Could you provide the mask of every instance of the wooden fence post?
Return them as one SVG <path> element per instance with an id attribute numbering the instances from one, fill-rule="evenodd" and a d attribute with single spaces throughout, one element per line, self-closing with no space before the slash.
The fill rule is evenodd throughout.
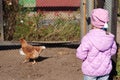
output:
<path id="1" fill-rule="evenodd" d="M 81 0 L 80 4 L 81 2 L 80 7 L 80 16 L 81 14 L 80 19 L 80 24 L 81 30 L 80 31 L 81 35 L 80 36 L 81 38 L 85 35 L 87 30 L 86 29 L 86 0 Z"/>
<path id="2" fill-rule="evenodd" d="M 94 0 L 81 0 L 80 4 L 81 2 L 80 7 L 80 21 L 81 33 L 80 31 L 81 35 L 80 34 L 81 38 L 89 31 L 90 28 L 91 30 L 90 20 L 90 16 L 91 12 L 94 7 Z"/>

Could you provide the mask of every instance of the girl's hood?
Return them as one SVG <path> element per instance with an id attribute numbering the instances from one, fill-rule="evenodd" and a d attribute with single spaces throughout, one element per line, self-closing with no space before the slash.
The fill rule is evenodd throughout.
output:
<path id="1" fill-rule="evenodd" d="M 103 51 L 107 50 L 108 49 L 113 45 L 114 39 L 114 35 L 110 33 L 109 34 L 105 34 L 107 33 L 103 30 L 99 29 L 93 29 L 92 31 L 91 29 L 88 35 L 89 38 L 92 43 L 98 50 Z"/>

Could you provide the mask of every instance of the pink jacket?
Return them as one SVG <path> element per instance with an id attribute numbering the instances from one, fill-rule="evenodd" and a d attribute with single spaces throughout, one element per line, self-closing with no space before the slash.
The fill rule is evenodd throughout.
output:
<path id="1" fill-rule="evenodd" d="M 83 74 L 91 76 L 100 76 L 105 75 L 110 73 L 112 69 L 112 65 L 111 56 L 115 54 L 117 49 L 116 43 L 115 43 L 114 39 L 114 35 L 110 33 L 108 36 L 105 32 L 106 31 L 104 31 L 100 29 L 93 29 L 89 31 L 90 32 L 86 34 L 83 38 L 81 42 L 81 43 L 77 49 L 77 51 L 76 55 L 79 59 L 83 60 L 82 66 L 82 70 Z"/>

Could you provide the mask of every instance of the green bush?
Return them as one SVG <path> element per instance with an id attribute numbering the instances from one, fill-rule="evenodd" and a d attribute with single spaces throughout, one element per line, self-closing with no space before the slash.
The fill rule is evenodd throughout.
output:
<path id="1" fill-rule="evenodd" d="M 117 76 L 120 77 L 120 49 L 117 54 L 117 64 L 116 64 Z"/>
<path id="2" fill-rule="evenodd" d="M 55 20 L 54 20 L 52 25 L 50 24 L 46 26 L 47 25 L 41 25 L 43 24 L 38 25 L 40 21 L 44 20 L 44 15 L 39 14 L 31 16 L 28 16 L 29 12 L 30 11 L 24 11 L 24 13 L 22 12 L 23 13 L 19 15 L 17 19 L 17 22 L 14 35 L 14 40 L 19 40 L 21 38 L 25 38 L 26 40 L 33 41 L 78 41 L 80 37 L 80 27 L 79 22 L 77 22 L 74 20 L 68 20 L 60 18 L 59 18 Z"/>

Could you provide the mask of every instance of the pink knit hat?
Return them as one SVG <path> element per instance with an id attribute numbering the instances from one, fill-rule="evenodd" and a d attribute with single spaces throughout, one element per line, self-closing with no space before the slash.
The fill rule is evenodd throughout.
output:
<path id="1" fill-rule="evenodd" d="M 93 9 L 91 15 L 91 24 L 96 27 L 101 28 L 103 28 L 105 25 L 105 23 L 106 25 L 109 20 L 108 11 L 104 9 L 100 8 L 96 8 L 98 9 Z"/>

